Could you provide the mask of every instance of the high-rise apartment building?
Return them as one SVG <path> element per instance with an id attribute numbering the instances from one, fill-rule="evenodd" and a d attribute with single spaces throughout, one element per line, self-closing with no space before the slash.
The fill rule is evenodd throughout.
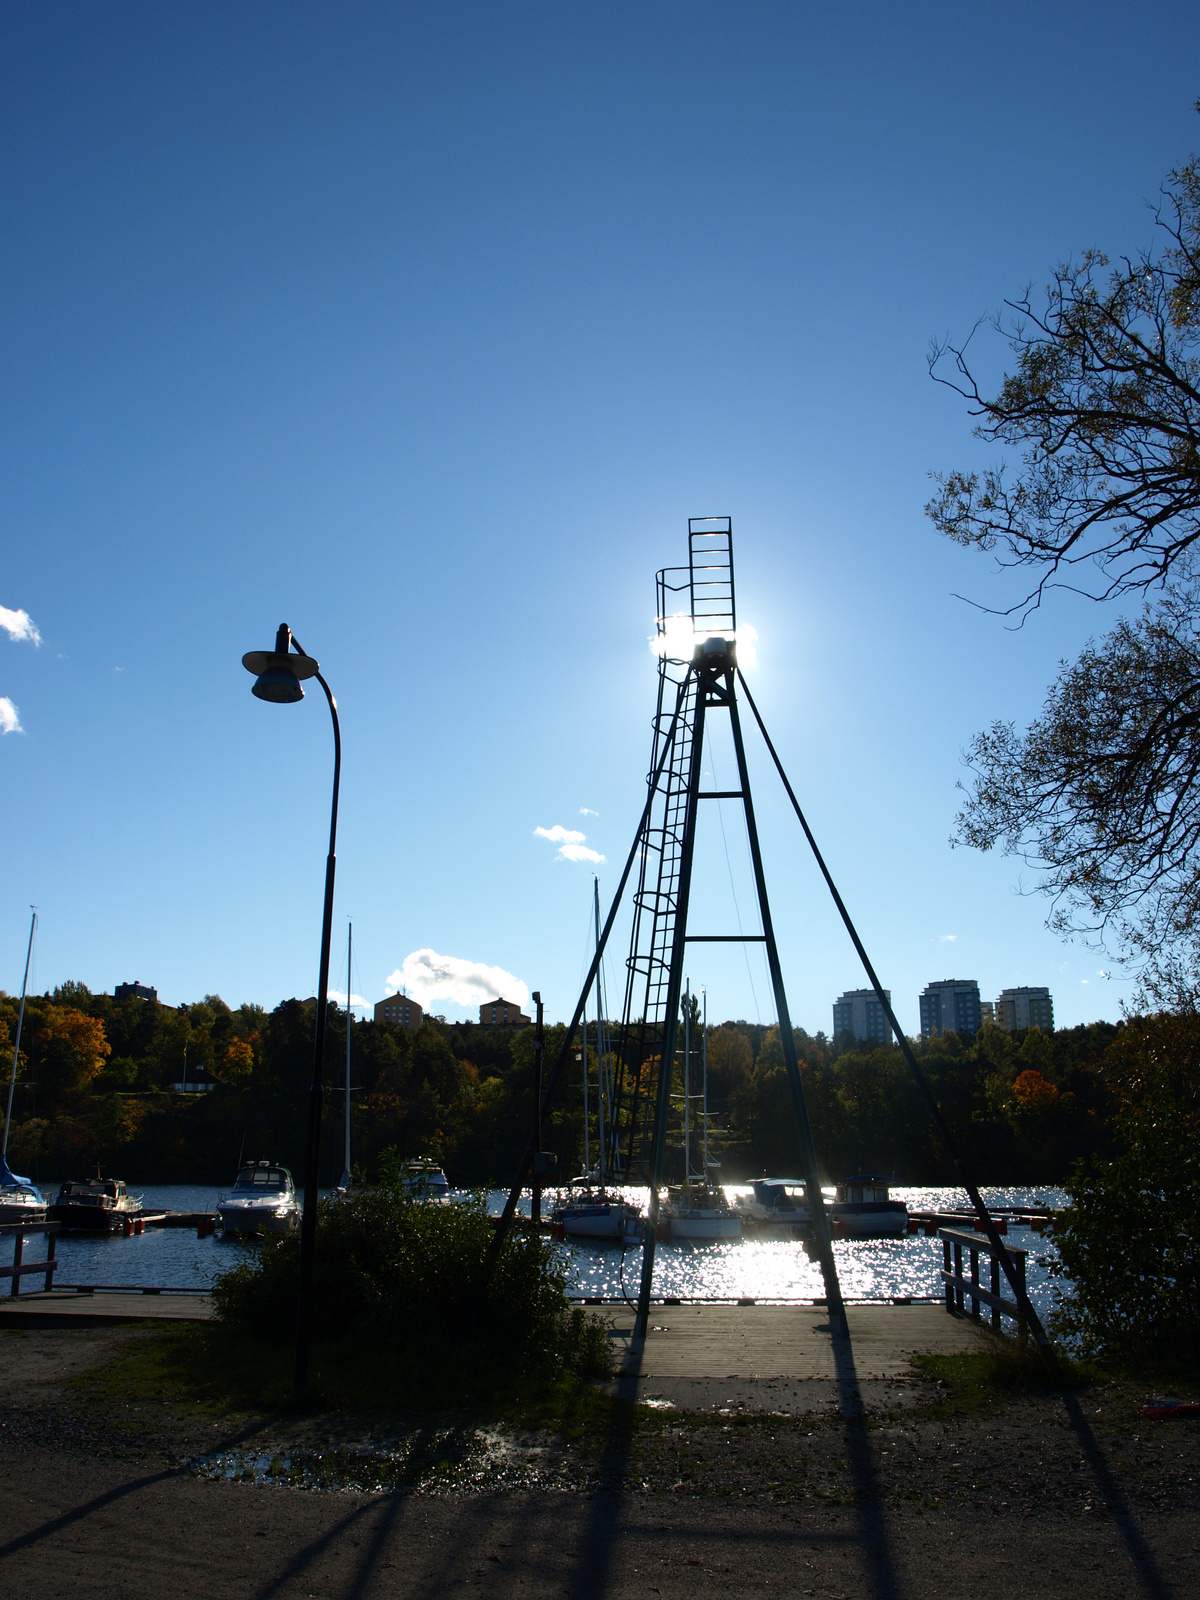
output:
<path id="1" fill-rule="evenodd" d="M 833 1006 L 833 1038 L 849 1033 L 858 1041 L 891 1044 L 892 1032 L 882 1005 L 871 988 L 844 992 Z M 889 1005 L 891 999 L 890 990 L 885 990 Z"/>
<path id="2" fill-rule="evenodd" d="M 995 1002 L 995 1019 L 998 1025 L 1010 1031 L 1021 1030 L 1036 1026 L 1052 1032 L 1054 1026 L 1052 997 L 1047 987 L 1025 987 L 1005 988 Z"/>
<path id="3" fill-rule="evenodd" d="M 928 984 L 919 998 L 921 1034 L 926 1037 L 934 1037 L 951 1031 L 972 1036 L 978 1032 L 981 1025 L 981 1005 L 979 988 L 977 980 L 944 980 Z"/>

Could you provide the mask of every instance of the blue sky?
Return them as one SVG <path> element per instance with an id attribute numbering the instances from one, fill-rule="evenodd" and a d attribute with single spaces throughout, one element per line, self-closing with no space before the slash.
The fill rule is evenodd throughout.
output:
<path id="1" fill-rule="evenodd" d="M 1128 984 L 1103 978 L 1108 959 L 1050 935 L 1015 863 L 949 848 L 963 746 L 993 716 L 1031 716 L 1058 662 L 1114 614 L 1061 598 L 1017 634 L 953 597 L 1003 598 L 986 558 L 951 548 L 923 518 L 930 470 L 983 461 L 960 403 L 928 380 L 924 353 L 1084 246 L 1131 250 L 1149 241 L 1158 184 L 1200 142 L 1195 7 L 1062 6 L 448 3 L 438 4 L 5 5 L 2 15 L 3 532 L 0 606 L 30 616 L 42 643 L 0 636 L 0 686 L 22 727 L 0 737 L 7 858 L 0 888 L 0 986 L 19 988 L 28 903 L 41 907 L 35 986 L 76 978 L 99 990 L 138 976 L 174 1003 L 211 993 L 268 1004 L 314 991 L 330 763 L 329 720 L 319 696 L 287 709 L 254 701 L 239 657 L 288 621 L 334 685 L 346 737 L 336 937 L 355 919 L 355 992 L 374 1002 L 414 951 L 508 973 L 568 1015 L 586 959 L 592 869 L 611 889 L 641 807 L 654 691 L 653 572 L 683 559 L 688 515 L 733 515 L 741 615 L 761 636 L 751 684 L 902 1019 L 916 1030 L 918 990 L 931 978 L 977 976 L 986 997 L 1013 983 L 1049 983 L 1060 1025 L 1117 1015 Z M 794 1020 L 815 1031 L 860 973 L 760 755 L 750 756 Z M 751 916 L 744 848 L 728 812 L 729 869 L 719 839 L 701 844 L 697 916 Z M 728 952 L 694 962 L 713 1017 L 770 1015 L 765 973 Z M 602 863 L 558 859 L 554 828 L 581 832 Z M 999 375 L 1005 348 L 981 334 L 979 363 Z M 432 1009 L 468 1014 L 446 993 Z"/>

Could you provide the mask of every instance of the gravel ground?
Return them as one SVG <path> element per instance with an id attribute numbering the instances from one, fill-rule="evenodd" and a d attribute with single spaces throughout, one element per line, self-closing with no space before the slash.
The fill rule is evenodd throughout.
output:
<path id="1" fill-rule="evenodd" d="M 297 1596 L 436 1595 L 475 1585 L 503 1595 L 759 1595 L 1200 1597 L 1200 1423 L 1147 1423 L 1136 1408 L 1154 1395 L 1104 1384 L 1075 1394 L 1018 1397 L 972 1411 L 956 1410 L 953 1396 L 848 1422 L 823 1416 L 648 1410 L 632 1427 L 603 1438 L 473 1428 L 461 1420 L 332 1413 L 299 1420 L 152 1404 L 84 1404 L 67 1379 L 139 1331 L 0 1333 L 0 1367 L 7 1379 L 0 1415 L 0 1584 L 24 1600 L 63 1595 L 111 1600 Z"/>

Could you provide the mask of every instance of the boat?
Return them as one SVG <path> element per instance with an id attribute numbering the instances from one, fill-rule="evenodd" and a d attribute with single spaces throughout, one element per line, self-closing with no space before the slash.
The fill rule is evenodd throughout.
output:
<path id="1" fill-rule="evenodd" d="M 31 1223 L 41 1223 L 46 1220 L 48 1207 L 44 1196 L 31 1180 L 12 1173 L 4 1157 L 0 1155 L 0 1224 Z"/>
<path id="2" fill-rule="evenodd" d="M 143 1211 L 142 1196 L 129 1194 L 125 1181 L 98 1177 L 84 1180 L 68 1180 L 62 1184 L 55 1200 L 49 1208 L 49 1219 L 59 1223 L 62 1231 L 101 1232 L 123 1231 L 127 1224 L 135 1226 L 141 1222 Z"/>
<path id="3" fill-rule="evenodd" d="M 890 1199 L 889 1180 L 878 1176 L 856 1175 L 844 1179 L 837 1185 L 833 1202 L 827 1208 L 834 1237 L 849 1239 L 897 1238 L 908 1234 L 908 1208 L 904 1202 Z"/>
<path id="4" fill-rule="evenodd" d="M 743 1220 L 730 1206 L 723 1190 L 714 1182 L 703 1182 L 693 1179 L 687 1184 L 669 1188 L 666 1201 L 660 1214 L 667 1234 L 672 1240 L 709 1241 L 739 1239 L 743 1236 Z"/>
<path id="5" fill-rule="evenodd" d="M 47 1215 L 47 1205 L 44 1197 L 31 1180 L 13 1174 L 7 1164 L 7 1151 L 12 1122 L 13 1101 L 17 1076 L 33 941 L 38 919 L 36 909 L 31 908 L 32 912 L 17 1027 L 12 1059 L 2 1142 L 0 1146 L 0 1224 L 45 1222 Z"/>
<path id="6" fill-rule="evenodd" d="M 560 1191 L 550 1219 L 561 1225 L 566 1238 L 583 1240 L 619 1242 L 640 1237 L 643 1221 L 639 1207 L 598 1180 L 598 1175 L 585 1174 L 571 1182 L 565 1191 Z"/>
<path id="7" fill-rule="evenodd" d="M 591 1158 L 590 1068 L 588 1054 L 588 1022 L 585 1008 L 582 1019 L 582 1062 L 584 1173 L 559 1191 L 550 1219 L 562 1227 L 564 1238 L 580 1241 L 624 1243 L 642 1238 L 644 1220 L 640 1207 L 610 1185 L 610 1178 L 619 1181 L 621 1166 L 618 1132 L 613 1112 L 614 1100 L 610 1052 L 604 1012 L 602 970 L 597 966 L 595 995 L 596 1021 L 598 1167 L 593 1170 Z M 600 927 L 598 878 L 594 877 L 593 908 L 597 954 L 600 949 Z"/>
<path id="8" fill-rule="evenodd" d="M 807 1200 L 807 1187 L 803 1179 L 786 1177 L 772 1178 L 764 1177 L 750 1181 L 752 1197 L 739 1201 L 736 1210 L 749 1230 L 766 1236 L 797 1237 L 810 1231 L 811 1220 Z"/>
<path id="9" fill-rule="evenodd" d="M 429 1158 L 417 1158 L 406 1163 L 402 1172 L 402 1181 L 405 1191 L 411 1198 L 423 1201 L 441 1202 L 450 1200 L 451 1189 L 442 1167 L 438 1162 Z"/>
<path id="10" fill-rule="evenodd" d="M 250 1234 L 284 1233 L 297 1226 L 302 1212 L 290 1172 L 285 1168 L 266 1160 L 242 1165 L 231 1193 L 218 1195 L 216 1210 L 217 1226 L 223 1236 Z"/>
<path id="11" fill-rule="evenodd" d="M 721 1163 L 709 1158 L 708 1138 L 707 1049 L 706 995 L 703 1016 L 697 1015 L 699 1007 L 692 999 L 689 982 L 684 989 L 683 1020 L 684 1024 L 682 1118 L 683 1130 L 684 1183 L 668 1188 L 667 1197 L 660 1211 L 660 1228 L 669 1239 L 698 1242 L 740 1239 L 743 1235 L 743 1220 L 730 1206 L 724 1192 L 714 1178 Z M 694 1014 L 701 1023 L 702 1053 L 702 1089 L 699 1096 L 691 1093 L 692 1022 Z M 703 1171 L 698 1173 L 692 1171 L 692 1139 L 693 1101 L 701 1101 L 701 1155 Z"/>

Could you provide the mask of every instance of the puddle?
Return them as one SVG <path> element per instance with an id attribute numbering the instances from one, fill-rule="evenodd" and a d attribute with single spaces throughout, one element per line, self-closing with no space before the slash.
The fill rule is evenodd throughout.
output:
<path id="1" fill-rule="evenodd" d="M 188 1460 L 181 1469 L 200 1477 L 252 1486 L 334 1491 L 430 1493 L 495 1490 L 509 1488 L 567 1488 L 577 1486 L 577 1469 L 569 1474 L 559 1453 L 540 1443 L 526 1443 L 500 1432 L 451 1430 L 417 1431 L 399 1440 L 323 1447 L 286 1445 L 217 1451 Z"/>

